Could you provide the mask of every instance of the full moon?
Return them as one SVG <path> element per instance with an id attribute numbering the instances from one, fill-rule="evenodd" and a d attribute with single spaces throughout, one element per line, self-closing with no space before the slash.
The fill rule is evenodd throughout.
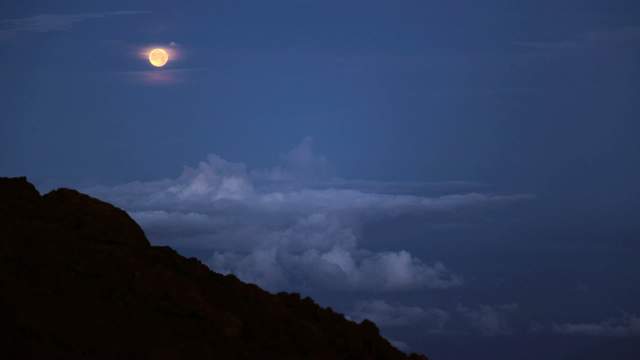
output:
<path id="1" fill-rule="evenodd" d="M 160 48 L 156 48 L 152 50 L 151 50 L 148 55 L 149 62 L 155 67 L 162 67 L 167 63 L 169 59 L 169 55 L 167 51 L 164 49 Z"/>

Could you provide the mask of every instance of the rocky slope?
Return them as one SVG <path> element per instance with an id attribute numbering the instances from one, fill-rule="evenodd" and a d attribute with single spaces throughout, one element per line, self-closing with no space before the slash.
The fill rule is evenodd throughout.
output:
<path id="1" fill-rule="evenodd" d="M 231 359 L 377 359 L 427 359 L 420 355 L 407 356 L 394 348 L 380 335 L 375 324 L 366 320 L 358 325 L 327 308 L 321 308 L 310 299 L 287 293 L 271 294 L 254 285 L 243 283 L 232 275 L 224 276 L 211 271 L 197 260 L 184 258 L 170 248 L 150 246 L 141 228 L 122 210 L 73 190 L 59 189 L 43 196 L 24 178 L 0 178 L 0 357 L 6 359 Z"/>

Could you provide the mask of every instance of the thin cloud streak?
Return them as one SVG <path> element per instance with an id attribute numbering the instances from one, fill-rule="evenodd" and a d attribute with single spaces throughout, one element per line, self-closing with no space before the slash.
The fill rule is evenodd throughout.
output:
<path id="1" fill-rule="evenodd" d="M 612 29 L 591 31 L 571 40 L 531 41 L 518 41 L 511 43 L 517 47 L 540 51 L 564 51 L 584 49 L 630 48 L 635 48 L 640 46 L 640 27 L 633 26 Z"/>
<path id="2" fill-rule="evenodd" d="M 620 318 L 611 318 L 600 322 L 586 323 L 563 323 L 559 324 L 555 323 L 552 326 L 552 332 L 556 334 L 579 336 L 615 337 L 636 337 L 640 336 L 640 316 L 628 314 Z"/>
<path id="3" fill-rule="evenodd" d="M 29 17 L 21 18 L 0 20 L 0 35 L 9 36 L 22 32 L 34 32 L 41 33 L 70 30 L 74 24 L 89 20 L 109 17 L 114 16 L 124 16 L 148 14 L 152 12 L 148 11 L 113 11 L 111 12 L 92 13 L 70 14 L 41 14 Z"/>
<path id="4" fill-rule="evenodd" d="M 146 85 L 153 86 L 172 85 L 189 81 L 194 73 L 201 73 L 209 70 L 206 68 L 182 68 L 180 69 L 158 69 L 135 71 L 115 72 L 115 75 L 125 81 L 129 81 Z"/>

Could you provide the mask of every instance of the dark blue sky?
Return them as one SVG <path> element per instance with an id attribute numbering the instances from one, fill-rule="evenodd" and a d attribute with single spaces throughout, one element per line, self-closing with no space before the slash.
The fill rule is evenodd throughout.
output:
<path id="1" fill-rule="evenodd" d="M 633 345 L 640 333 L 640 221 L 640 167 L 640 4 L 628 1 L 235 1 L 182 4 L 158 1 L 28 1 L 0 3 L 0 176 L 26 175 L 43 190 L 61 186 L 81 188 L 126 208 L 143 226 L 151 239 L 199 257 L 217 271 L 231 271 L 268 288 L 301 291 L 353 317 L 374 317 L 388 337 L 437 360 L 476 357 L 500 359 L 576 359 L 637 357 L 640 350 Z M 170 47 L 178 56 L 162 69 L 153 69 L 137 54 L 150 46 Z"/>

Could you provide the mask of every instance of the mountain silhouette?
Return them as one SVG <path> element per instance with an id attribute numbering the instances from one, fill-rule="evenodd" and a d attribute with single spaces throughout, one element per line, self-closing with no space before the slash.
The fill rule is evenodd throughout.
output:
<path id="1" fill-rule="evenodd" d="M 151 246 L 143 231 L 123 210 L 74 190 L 58 189 L 43 196 L 24 178 L 0 178 L 0 339 L 0 358 L 7 359 L 262 359 L 427 360 L 426 356 L 414 354 L 408 356 L 396 349 L 380 335 L 375 324 L 367 320 L 357 324 L 328 308 L 322 308 L 311 299 L 294 293 L 271 294 L 254 285 L 242 282 L 233 275 L 222 275 L 211 271 L 197 259 L 183 257 L 169 247 Z"/>

